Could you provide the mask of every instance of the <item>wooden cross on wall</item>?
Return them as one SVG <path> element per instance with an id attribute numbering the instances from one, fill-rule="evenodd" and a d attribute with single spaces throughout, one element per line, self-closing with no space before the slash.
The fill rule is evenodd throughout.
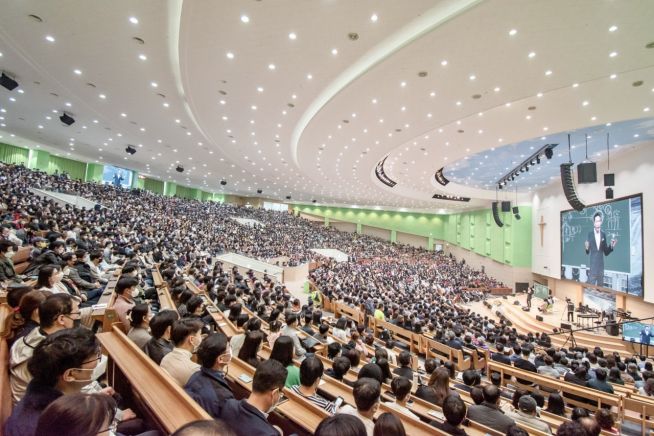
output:
<path id="1" fill-rule="evenodd" d="M 539 223 L 538 224 L 540 228 L 540 241 L 541 247 L 543 246 L 544 234 L 544 227 L 546 224 L 542 215 L 541 214 L 541 219 Z"/>

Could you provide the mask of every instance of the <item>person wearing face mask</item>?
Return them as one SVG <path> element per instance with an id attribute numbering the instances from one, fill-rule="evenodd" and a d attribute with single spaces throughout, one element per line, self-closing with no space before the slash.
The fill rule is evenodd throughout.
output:
<path id="1" fill-rule="evenodd" d="M 197 352 L 202 342 L 202 328 L 204 324 L 200 320 L 192 319 L 182 319 L 173 323 L 171 338 L 175 348 L 163 357 L 160 366 L 177 382 L 180 387 L 184 387 L 192 375 L 200 369 L 201 366 L 191 360 L 193 354 Z"/>
<path id="2" fill-rule="evenodd" d="M 16 403 L 23 397 L 28 384 L 32 377 L 27 368 L 29 359 L 32 357 L 35 347 L 49 335 L 61 330 L 79 326 L 81 315 L 79 309 L 79 304 L 70 294 L 61 294 L 49 295 L 39 306 L 39 316 L 40 326 L 14 343 L 10 351 L 10 382 L 12 394 L 12 400 Z"/>
<path id="3" fill-rule="evenodd" d="M 94 370 L 101 358 L 99 346 L 92 331 L 85 328 L 75 328 L 60 331 L 47 336 L 34 350 L 33 358 L 28 361 L 28 369 L 33 377 L 28 386 L 25 396 L 14 408 L 11 415 L 6 423 L 4 435 L 9 436 L 34 436 L 39 418 L 46 407 L 62 395 L 76 394 L 91 381 Z"/>
<path id="4" fill-rule="evenodd" d="M 143 348 L 144 346 L 152 337 L 148 330 L 150 320 L 152 316 L 149 306 L 143 303 L 134 306 L 128 313 L 128 319 L 130 323 L 130 329 L 127 336 L 140 348 Z"/>
<path id="5" fill-rule="evenodd" d="M 232 399 L 226 400 L 221 410 L 220 417 L 229 426 L 233 429 L 238 436 L 248 436 L 252 435 L 263 436 L 279 436 L 281 432 L 267 421 L 268 415 L 275 409 L 281 398 L 287 374 L 286 368 L 276 360 L 270 359 L 261 363 L 256 370 L 252 384 L 252 392 L 248 398 L 240 400 Z"/>
<path id="6" fill-rule="evenodd" d="M 137 290 L 138 281 L 136 278 L 129 276 L 121 276 L 117 282 L 115 288 L 116 298 L 113 307 L 122 325 L 124 331 L 126 332 L 130 325 L 127 316 L 128 311 L 132 309 L 135 305 L 134 299 L 138 294 L 138 288 Z"/>
<path id="7" fill-rule="evenodd" d="M 36 275 L 42 267 L 49 265 L 61 266 L 63 263 L 60 256 L 65 252 L 65 242 L 56 239 L 55 241 L 51 242 L 47 250 L 43 251 L 27 268 L 24 273 L 27 276 Z"/>
<path id="8" fill-rule="evenodd" d="M 214 418 L 218 417 L 225 401 L 234 398 L 232 391 L 225 379 L 227 367 L 232 358 L 231 348 L 227 336 L 221 333 L 213 333 L 205 338 L 198 349 L 197 356 L 202 365 L 201 369 L 192 375 L 184 387 L 185 391 L 206 411 Z"/>
<path id="9" fill-rule="evenodd" d="M 16 245 L 9 241 L 3 239 L 0 243 L 0 281 L 5 282 L 12 282 L 19 283 L 23 280 L 16 274 L 12 260 L 12 259 L 16 252 Z"/>
<path id="10" fill-rule="evenodd" d="M 144 345 L 143 350 L 158 366 L 164 356 L 173 350 L 174 345 L 171 341 L 172 327 L 173 323 L 179 319 L 178 313 L 174 310 L 162 310 L 153 317 L 149 324 L 151 336 L 153 337 Z"/>

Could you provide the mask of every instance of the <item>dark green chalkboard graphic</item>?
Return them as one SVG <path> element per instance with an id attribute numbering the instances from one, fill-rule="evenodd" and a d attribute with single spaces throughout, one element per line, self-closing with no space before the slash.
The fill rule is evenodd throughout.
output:
<path id="1" fill-rule="evenodd" d="M 629 199 L 588 207 L 580 212 L 572 211 L 562 214 L 562 264 L 586 268 L 589 264 L 589 256 L 585 251 L 585 242 L 593 228 L 593 217 L 597 211 L 603 215 L 602 231 L 606 234 L 607 243 L 614 239 L 618 242 L 611 253 L 605 257 L 604 262 L 605 270 L 627 273 L 631 273 L 630 262 L 630 227 Z"/>

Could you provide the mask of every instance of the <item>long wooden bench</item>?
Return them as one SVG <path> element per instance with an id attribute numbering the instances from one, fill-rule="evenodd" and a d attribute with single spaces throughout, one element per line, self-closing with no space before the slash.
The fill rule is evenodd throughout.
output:
<path id="1" fill-rule="evenodd" d="M 425 349 L 426 358 L 437 358 L 437 359 L 450 361 L 454 364 L 457 371 L 463 371 L 472 367 L 473 362 L 471 356 L 465 356 L 462 350 L 457 349 L 450 347 L 435 340 L 423 336 L 423 342 Z"/>
<path id="2" fill-rule="evenodd" d="M 146 355 L 118 328 L 114 327 L 113 330 L 98 334 L 97 337 L 109 358 L 107 369 L 108 384 L 118 391 L 128 403 L 134 402 L 144 419 L 164 433 L 169 434 L 190 421 L 211 419 L 210 415 L 203 410 L 167 373 L 158 366 Z"/>
<path id="3" fill-rule="evenodd" d="M 364 313 L 360 310 L 356 308 L 352 308 L 344 303 L 340 302 L 336 302 L 335 305 L 334 315 L 337 319 L 343 316 L 352 320 L 358 324 L 364 322 Z"/>
<path id="4" fill-rule="evenodd" d="M 0 436 L 3 436 L 4 424 L 11 414 L 12 410 L 12 403 L 11 390 L 9 376 L 9 349 L 7 341 L 3 336 L 0 339 Z"/>
<path id="5" fill-rule="evenodd" d="M 533 383 L 534 385 L 529 385 L 519 384 L 520 387 L 530 391 L 535 391 L 538 386 L 546 389 L 540 389 L 540 393 L 547 397 L 549 394 L 546 390 L 559 391 L 563 393 L 567 403 L 586 408 L 598 409 L 603 406 L 609 406 L 615 411 L 619 411 L 621 406 L 621 397 L 619 395 L 611 394 L 559 380 L 547 377 L 534 373 L 521 370 L 512 366 L 499 363 L 491 360 L 488 364 L 488 370 L 500 373 L 502 386 L 512 383 L 511 378 L 514 377 Z M 580 402 L 578 399 L 584 399 Z M 571 394 L 574 398 L 570 398 Z"/>
<path id="6" fill-rule="evenodd" d="M 16 274 L 22 274 L 29 267 L 30 263 L 30 255 L 33 248 L 32 246 L 23 246 L 18 249 L 12 260 Z"/>

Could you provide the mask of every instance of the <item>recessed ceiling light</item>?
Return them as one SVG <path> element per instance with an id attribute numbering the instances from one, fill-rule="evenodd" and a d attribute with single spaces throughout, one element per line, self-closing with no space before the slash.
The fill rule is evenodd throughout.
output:
<path id="1" fill-rule="evenodd" d="M 242 15 L 240 18 L 241 22 L 245 23 L 249 23 L 250 20 L 248 16 L 246 15 Z"/>
<path id="2" fill-rule="evenodd" d="M 441 66 L 446 66 L 448 65 L 448 61 L 446 60 L 442 60 L 441 62 Z"/>
<path id="3" fill-rule="evenodd" d="M 296 33 L 292 32 L 290 34 L 289 32 L 288 38 L 292 40 L 296 40 L 297 38 L 297 37 Z"/>
<path id="4" fill-rule="evenodd" d="M 164 102 L 163 105 L 166 109 L 167 108 L 170 106 L 168 102 Z"/>
<path id="5" fill-rule="evenodd" d="M 582 104 L 582 106 L 588 106 L 589 104 L 589 102 L 587 101 L 583 101 Z"/>
<path id="6" fill-rule="evenodd" d="M 106 99 L 106 95 L 104 94 L 99 94 L 99 98 L 102 99 Z"/>
<path id="7" fill-rule="evenodd" d="M 611 74 L 610 77 L 610 79 L 615 79 L 617 78 L 617 74 Z"/>
<path id="8" fill-rule="evenodd" d="M 574 88 L 576 88 L 580 85 L 577 83 L 573 83 L 572 86 Z"/>
<path id="9" fill-rule="evenodd" d="M 127 115 L 128 114 L 124 113 L 119 114 L 122 116 L 120 117 L 127 117 Z"/>
<path id="10" fill-rule="evenodd" d="M 69 102 L 67 102 L 64 104 L 68 107 L 70 107 L 73 105 Z"/>
<path id="11" fill-rule="evenodd" d="M 155 82 L 151 82 L 151 86 L 154 88 L 157 88 L 158 86 L 159 85 Z"/>
<path id="12" fill-rule="evenodd" d="M 307 74 L 307 76 L 306 76 L 308 80 L 311 80 L 313 78 L 312 74 Z"/>
<path id="13" fill-rule="evenodd" d="M 462 104 L 462 102 L 461 101 L 457 101 L 456 104 L 457 106 L 461 106 Z"/>
<path id="14" fill-rule="evenodd" d="M 81 75 L 82 73 L 82 71 L 78 69 L 75 69 L 74 72 L 76 75 Z"/>
<path id="15" fill-rule="evenodd" d="M 271 70 L 275 70 L 276 68 L 275 64 L 272 64 L 272 63 L 268 65 L 268 69 Z"/>
<path id="16" fill-rule="evenodd" d="M 509 31 L 509 35 L 511 36 L 515 36 L 517 34 L 517 30 L 516 29 L 512 29 Z"/>
<path id="17" fill-rule="evenodd" d="M 650 111 L 650 107 L 646 107 L 642 110 L 645 112 L 649 112 Z"/>
<path id="18" fill-rule="evenodd" d="M 144 54 L 139 54 L 139 56 L 138 56 L 140 60 L 144 61 L 147 60 L 147 56 Z"/>
<path id="19" fill-rule="evenodd" d="M 608 30 L 610 31 L 608 32 L 614 32 L 618 30 L 618 26 L 614 25 L 613 25 L 611 26 L 610 26 Z"/>
<path id="20" fill-rule="evenodd" d="M 335 48 L 334 47 L 331 51 L 332 55 L 336 55 L 338 54 L 338 50 Z"/>
<path id="21" fill-rule="evenodd" d="M 373 22 L 377 22 L 378 20 L 378 15 L 374 13 L 373 13 L 370 18 L 371 21 Z"/>
<path id="22" fill-rule="evenodd" d="M 374 105 L 375 104 L 379 101 L 378 100 L 373 98 L 371 101 Z"/>
<path id="23" fill-rule="evenodd" d="M 55 38 L 53 36 L 49 35 L 48 35 L 46 36 L 45 37 L 46 41 L 51 42 L 51 43 L 55 42 Z"/>
<path id="24" fill-rule="evenodd" d="M 611 58 L 613 58 L 617 56 L 618 54 L 618 53 L 614 51 L 610 53 L 609 56 Z"/>
<path id="25" fill-rule="evenodd" d="M 230 59 L 234 59 L 235 55 L 231 52 L 227 52 L 226 55 L 227 58 Z"/>
<path id="26" fill-rule="evenodd" d="M 530 52 L 528 55 L 529 58 L 534 58 L 536 55 L 536 53 L 534 52 Z"/>
<path id="27" fill-rule="evenodd" d="M 494 92 L 499 92 L 501 90 L 500 87 L 495 87 L 494 90 Z"/>
<path id="28" fill-rule="evenodd" d="M 139 21 L 135 16 L 134 18 L 133 16 L 129 18 L 130 23 L 134 24 L 138 24 L 139 22 Z"/>
<path id="29" fill-rule="evenodd" d="M 404 81 L 403 80 L 400 84 L 401 87 L 406 87 L 406 82 Z"/>
<path id="30" fill-rule="evenodd" d="M 472 74 L 474 75 L 470 75 L 469 78 L 469 80 L 473 81 L 476 80 L 476 75 Z"/>
<path id="31" fill-rule="evenodd" d="M 552 75 L 552 71 L 551 70 L 547 70 L 545 73 L 546 76 L 548 76 Z"/>

